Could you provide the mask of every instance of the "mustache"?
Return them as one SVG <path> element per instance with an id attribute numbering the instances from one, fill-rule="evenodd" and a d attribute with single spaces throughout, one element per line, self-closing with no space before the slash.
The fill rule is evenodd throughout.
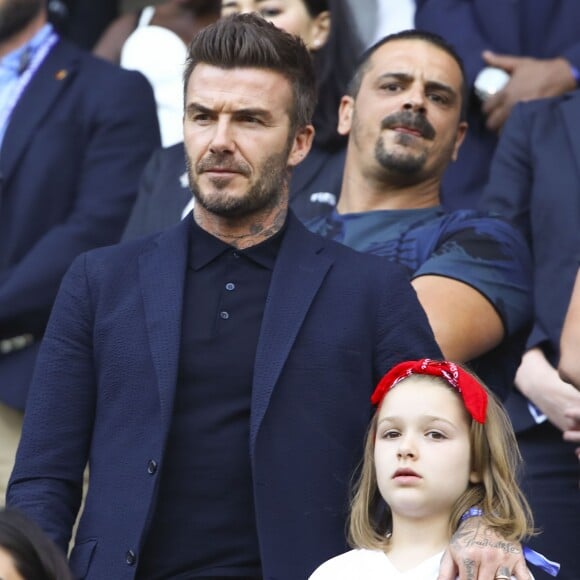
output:
<path id="1" fill-rule="evenodd" d="M 436 137 L 436 132 L 432 125 L 427 120 L 424 116 L 408 111 L 400 111 L 384 117 L 381 123 L 381 130 L 388 129 L 392 129 L 398 127 L 406 127 L 417 131 L 426 139 L 432 140 Z"/>
<path id="2" fill-rule="evenodd" d="M 224 155 L 217 153 L 219 154 L 209 154 L 198 162 L 196 165 L 196 170 L 198 174 L 202 173 L 206 171 L 219 169 L 220 170 L 235 172 L 247 176 L 251 173 L 250 167 L 245 163 L 241 161 L 236 161 L 232 159 L 230 155 Z"/>

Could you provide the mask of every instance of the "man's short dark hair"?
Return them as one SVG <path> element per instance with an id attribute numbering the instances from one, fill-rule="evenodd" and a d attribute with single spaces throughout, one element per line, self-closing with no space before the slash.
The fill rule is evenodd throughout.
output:
<path id="1" fill-rule="evenodd" d="M 317 98 L 316 79 L 312 59 L 306 46 L 299 37 L 286 33 L 258 15 L 249 14 L 236 14 L 223 18 L 201 30 L 194 38 L 189 47 L 184 74 L 184 88 L 186 92 L 188 81 L 195 67 L 201 63 L 225 69 L 242 68 L 260 68 L 274 71 L 287 78 L 292 87 L 294 101 L 292 109 L 289 113 L 292 130 L 310 125 Z"/>
<path id="2" fill-rule="evenodd" d="M 461 113 L 461 122 L 466 119 L 469 96 L 467 86 L 465 70 L 463 61 L 453 46 L 442 37 L 437 34 L 417 29 L 410 29 L 389 35 L 384 37 L 371 46 L 362 54 L 356 71 L 348 86 L 348 94 L 353 97 L 356 97 L 360 89 L 363 78 L 368 70 L 371 57 L 382 46 L 390 42 L 401 40 L 419 40 L 430 44 L 442 50 L 454 59 L 460 69 L 462 82 L 461 85 L 461 96 L 462 100 Z"/>

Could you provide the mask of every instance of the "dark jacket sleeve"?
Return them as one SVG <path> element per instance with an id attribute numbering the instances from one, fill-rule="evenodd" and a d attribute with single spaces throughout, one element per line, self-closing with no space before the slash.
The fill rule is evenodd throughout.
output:
<path id="1" fill-rule="evenodd" d="M 93 326 L 90 293 L 85 270 L 85 254 L 74 262 L 64 279 L 40 351 L 37 368 L 26 413 L 21 441 L 7 494 L 7 504 L 20 510 L 32 519 L 66 552 L 76 517 L 81 504 L 83 473 L 88 457 L 94 415 L 96 392 L 92 342 Z M 49 417 L 51 425 L 45 425 Z"/>

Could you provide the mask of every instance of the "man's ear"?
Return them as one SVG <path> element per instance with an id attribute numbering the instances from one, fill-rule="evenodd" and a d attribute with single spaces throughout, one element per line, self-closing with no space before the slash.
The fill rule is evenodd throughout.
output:
<path id="1" fill-rule="evenodd" d="M 308 154 L 311 148 L 315 131 L 313 125 L 307 125 L 297 130 L 289 156 L 288 161 L 288 166 L 293 167 L 299 164 Z"/>
<path id="2" fill-rule="evenodd" d="M 339 106 L 338 125 L 337 130 L 340 135 L 349 135 L 352 125 L 352 119 L 354 111 L 354 99 L 350 96 L 346 95 L 341 98 L 341 101 Z"/>
<path id="3" fill-rule="evenodd" d="M 468 127 L 467 122 L 460 122 L 458 126 L 456 138 L 454 148 L 452 155 L 452 161 L 456 161 L 457 159 L 460 147 L 464 140 L 467 133 Z"/>

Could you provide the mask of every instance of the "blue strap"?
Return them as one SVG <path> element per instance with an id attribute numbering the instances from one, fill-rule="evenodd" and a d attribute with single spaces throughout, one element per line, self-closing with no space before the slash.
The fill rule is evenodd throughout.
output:
<path id="1" fill-rule="evenodd" d="M 483 514 L 483 510 L 479 508 L 473 507 L 465 511 L 460 518 L 459 523 L 461 523 L 467 519 L 473 517 L 481 517 Z"/>
<path id="2" fill-rule="evenodd" d="M 560 568 L 560 564 L 545 557 L 545 556 L 525 545 L 522 545 L 525 559 L 530 563 L 540 568 L 550 575 L 554 577 L 558 575 Z"/>

